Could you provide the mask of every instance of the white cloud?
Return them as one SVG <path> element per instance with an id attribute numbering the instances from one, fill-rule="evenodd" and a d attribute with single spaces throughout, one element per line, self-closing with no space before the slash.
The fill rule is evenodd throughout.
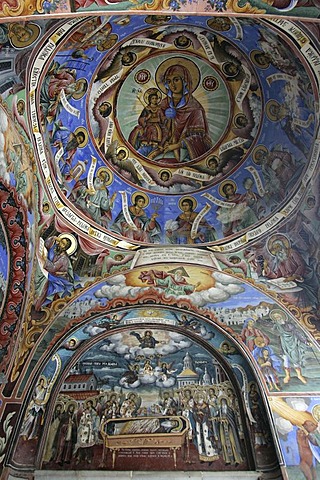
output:
<path id="1" fill-rule="evenodd" d="M 220 272 L 214 272 L 212 275 L 216 282 L 215 286 L 208 289 L 193 293 L 189 295 L 181 295 L 180 298 L 188 298 L 195 306 L 202 307 L 212 303 L 219 303 L 228 300 L 231 296 L 243 293 L 245 290 L 242 285 L 242 281 L 229 276 Z M 119 297 L 128 297 L 134 298 L 135 296 L 149 287 L 136 287 L 124 285 L 126 279 L 124 275 L 116 275 L 118 276 L 108 278 L 108 283 L 95 292 L 95 296 L 99 298 L 106 298 L 110 300 Z M 163 289 L 157 289 L 162 292 L 163 292 Z"/>
<path id="2" fill-rule="evenodd" d="M 292 431 L 293 429 L 293 425 L 287 420 L 283 418 L 280 417 L 275 420 L 275 421 L 277 428 L 280 434 L 285 435 Z"/>

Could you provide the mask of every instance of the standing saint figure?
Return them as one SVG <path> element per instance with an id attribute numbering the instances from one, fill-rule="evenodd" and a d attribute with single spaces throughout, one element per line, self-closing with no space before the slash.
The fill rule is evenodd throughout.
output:
<path id="1" fill-rule="evenodd" d="M 42 291 L 35 304 L 35 309 L 38 311 L 44 306 L 53 301 L 57 297 L 62 298 L 69 294 L 74 288 L 74 277 L 73 268 L 69 257 L 76 249 L 76 241 L 72 234 L 63 234 L 58 237 L 52 236 L 47 239 L 44 244 L 48 252 L 47 254 L 44 248 L 44 255 L 46 256 L 43 267 L 46 272 L 48 272 L 47 280 L 43 287 Z"/>
<path id="2" fill-rule="evenodd" d="M 220 399 L 220 404 L 218 412 L 218 429 L 223 458 L 226 464 L 237 465 L 243 462 L 242 451 L 240 440 L 238 433 L 238 427 L 235 416 L 233 410 L 229 406 L 226 398 L 222 397 Z"/>
<path id="3" fill-rule="evenodd" d="M 127 217 L 124 211 L 121 211 L 117 216 L 112 226 L 111 230 L 131 240 L 149 243 L 160 243 L 160 239 L 161 225 L 155 220 L 158 216 L 157 212 L 152 213 L 150 219 L 144 209 L 147 205 L 148 197 L 142 193 L 137 192 L 132 195 L 132 205 L 128 207 Z"/>
<path id="4" fill-rule="evenodd" d="M 166 228 L 166 233 L 169 243 L 176 244 L 188 244 L 214 242 L 216 238 L 216 232 L 214 227 L 212 226 L 202 217 L 199 223 L 195 235 L 192 235 L 192 227 L 199 213 L 194 210 L 195 209 L 196 201 L 194 197 L 184 197 L 179 201 L 179 206 L 183 212 L 177 216 L 174 223 L 170 222 L 169 226 L 170 228 Z M 172 225 L 178 227 L 173 230 Z"/>
<path id="5" fill-rule="evenodd" d="M 52 384 L 49 383 L 45 377 L 41 376 L 38 383 L 35 388 L 33 395 L 32 400 L 29 405 L 21 430 L 20 435 L 26 440 L 35 439 L 39 436 L 40 428 L 43 423 L 43 419 L 46 405 L 49 399 Z"/>

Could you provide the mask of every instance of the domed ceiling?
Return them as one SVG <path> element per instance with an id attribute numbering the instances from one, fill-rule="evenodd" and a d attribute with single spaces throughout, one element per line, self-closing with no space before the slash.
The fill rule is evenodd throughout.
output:
<path id="1" fill-rule="evenodd" d="M 261 478 L 314 479 L 318 467 L 320 393 L 319 310 L 319 146 L 319 12 L 315 1 L 238 3 L 234 1 L 186 2 L 76 2 L 75 6 L 62 1 L 4 3 L 0 2 L 0 38 L 0 418 L 0 462 L 2 479 L 39 478 L 54 469 L 57 475 L 100 474 L 121 470 L 124 478 L 152 477 L 158 470 L 187 472 L 191 479 L 214 472 L 264 472 Z"/>
<path id="2" fill-rule="evenodd" d="M 250 229 L 249 239 L 257 238 L 292 211 L 314 170 L 317 151 L 312 151 L 316 129 L 318 97 L 316 75 L 302 37 L 301 46 L 289 40 L 274 23 L 245 18 L 238 20 L 202 17 L 180 19 L 175 16 L 164 21 L 138 15 L 123 22 L 98 18 L 79 21 L 68 26 L 68 32 L 51 47 L 46 44 L 33 57 L 30 86 L 35 92 L 31 105 L 31 116 L 39 154 L 48 146 L 51 155 L 39 163 L 51 199 L 65 218 L 79 229 L 109 244 L 131 247 L 148 244 L 218 244 L 242 236 Z"/>

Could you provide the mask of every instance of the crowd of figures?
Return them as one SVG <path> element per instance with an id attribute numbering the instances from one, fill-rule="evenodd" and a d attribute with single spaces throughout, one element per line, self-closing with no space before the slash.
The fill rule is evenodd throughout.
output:
<path id="1" fill-rule="evenodd" d="M 228 381 L 221 384 L 207 386 L 189 385 L 176 390 L 160 391 L 158 399 L 152 404 L 144 405 L 143 398 L 135 392 L 124 393 L 112 391 L 104 393 L 86 400 L 83 404 L 79 404 L 69 396 L 60 394 L 56 403 L 48 433 L 43 461 L 51 466 L 69 464 L 90 463 L 94 462 L 94 445 L 102 445 L 103 441 L 100 431 L 100 426 L 107 423 L 113 419 L 130 419 L 138 417 L 146 417 L 151 419 L 156 417 L 169 419 L 176 416 L 182 416 L 188 420 L 189 431 L 188 439 L 194 445 L 200 462 L 212 462 L 220 459 L 226 465 L 236 466 L 242 464 L 246 461 L 246 450 L 244 444 L 244 434 L 238 402 L 234 391 Z M 268 443 L 269 434 L 261 419 L 258 418 L 261 412 L 260 407 L 260 398 L 255 386 L 252 385 L 249 397 L 253 415 L 257 420 L 252 431 L 252 440 L 257 447 Z M 161 433 L 168 433 L 172 427 L 171 422 L 164 422 Z M 148 435 L 148 431 L 143 430 L 145 423 L 140 423 L 142 430 L 137 433 Z M 117 435 L 110 427 L 106 430 L 109 435 Z"/>

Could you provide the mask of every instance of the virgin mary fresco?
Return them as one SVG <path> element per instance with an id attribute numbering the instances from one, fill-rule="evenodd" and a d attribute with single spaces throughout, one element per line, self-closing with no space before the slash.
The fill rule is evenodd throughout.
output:
<path id="1" fill-rule="evenodd" d="M 196 159 L 206 153 L 212 147 L 205 110 L 193 94 L 199 84 L 200 74 L 198 67 L 189 59 L 182 59 L 170 58 L 160 64 L 154 77 L 159 88 L 167 96 L 159 102 L 159 91 L 150 98 L 150 103 L 143 111 L 139 118 L 140 134 L 141 139 L 137 138 L 137 127 L 131 132 L 129 141 L 142 153 L 147 152 L 148 158 L 155 159 L 166 156 L 173 159 L 177 162 L 184 162 Z M 150 128 L 149 122 L 151 104 L 154 99 L 153 111 L 156 111 L 156 125 L 153 123 L 153 128 L 157 127 L 159 133 L 155 141 L 147 145 L 142 141 L 148 138 L 144 129 Z"/>

